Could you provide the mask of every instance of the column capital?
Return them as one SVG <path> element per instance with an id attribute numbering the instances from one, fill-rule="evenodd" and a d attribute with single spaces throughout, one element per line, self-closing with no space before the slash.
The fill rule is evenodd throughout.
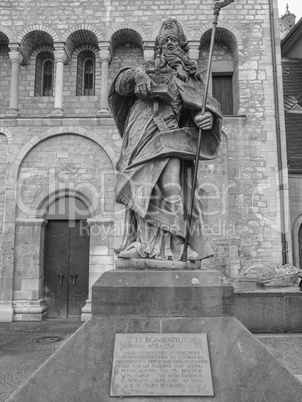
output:
<path id="1" fill-rule="evenodd" d="M 19 43 L 10 43 L 9 46 L 10 51 L 9 53 L 9 57 L 12 63 L 16 63 L 21 64 L 23 60 L 23 56 L 21 53 L 19 49 L 20 47 Z"/>
<path id="2" fill-rule="evenodd" d="M 109 63 L 111 62 L 112 58 L 109 41 L 100 41 L 99 43 L 98 41 L 99 53 L 99 54 L 101 62 L 106 61 Z"/>
<path id="3" fill-rule="evenodd" d="M 16 221 L 16 225 L 19 226 L 37 226 L 44 227 L 46 226 L 48 222 L 46 219 L 42 218 L 18 218 Z"/>
<path id="4" fill-rule="evenodd" d="M 154 55 L 155 43 L 154 41 L 144 41 L 143 44 L 144 60 L 152 60 L 154 59 Z"/>
<path id="5" fill-rule="evenodd" d="M 66 51 L 65 44 L 64 42 L 55 42 L 54 45 L 54 50 L 55 48 L 54 55 L 55 62 L 59 62 L 66 63 L 68 59 L 68 55 Z"/>
<path id="6" fill-rule="evenodd" d="M 190 58 L 197 61 L 199 57 L 200 43 L 200 41 L 198 40 L 192 40 L 190 41 L 189 42 L 189 49 L 190 47 L 189 54 Z"/>
<path id="7" fill-rule="evenodd" d="M 154 40 L 145 40 L 143 43 L 144 56 L 144 60 L 154 60 L 154 52 L 155 44 Z"/>

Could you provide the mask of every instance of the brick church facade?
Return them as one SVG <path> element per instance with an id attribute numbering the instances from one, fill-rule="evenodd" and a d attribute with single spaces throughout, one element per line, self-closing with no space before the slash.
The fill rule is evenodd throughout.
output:
<path id="1" fill-rule="evenodd" d="M 114 203 L 114 168 L 122 143 L 107 105 L 108 89 L 119 69 L 125 66 L 138 66 L 145 60 L 154 57 L 154 40 L 164 19 L 173 15 L 181 22 L 190 45 L 190 58 L 195 59 L 201 71 L 206 68 L 212 22 L 212 0 L 111 1 L 56 0 L 52 2 L 3 0 L 0 9 L 0 320 L 40 320 L 46 316 L 80 316 L 84 320 L 89 317 L 91 309 L 91 286 L 104 271 L 114 268 L 114 248 L 122 239 L 124 210 Z M 254 264 L 291 262 L 291 242 L 288 226 L 288 201 L 285 135 L 280 58 L 279 21 L 276 0 L 245 0 L 232 3 L 220 12 L 212 70 L 211 91 L 221 101 L 224 113 L 222 142 L 218 159 L 200 165 L 199 180 L 204 191 L 205 217 L 205 230 L 215 251 L 215 256 L 203 264 L 220 269 L 228 278 L 236 278 L 239 272 Z M 83 278 L 83 287 L 76 293 Z"/>

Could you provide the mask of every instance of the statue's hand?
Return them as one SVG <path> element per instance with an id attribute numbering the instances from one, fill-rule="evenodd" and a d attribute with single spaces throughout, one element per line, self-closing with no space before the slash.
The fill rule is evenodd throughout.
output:
<path id="1" fill-rule="evenodd" d="M 136 92 L 137 93 L 139 94 L 147 97 L 152 91 L 151 86 L 151 84 L 154 84 L 153 80 L 143 71 L 141 69 L 137 69 L 135 74 Z"/>
<path id="2" fill-rule="evenodd" d="M 209 130 L 212 129 L 213 123 L 213 116 L 211 112 L 208 111 L 204 113 L 206 114 L 198 113 L 194 118 L 195 124 L 201 129 L 205 130 Z"/>

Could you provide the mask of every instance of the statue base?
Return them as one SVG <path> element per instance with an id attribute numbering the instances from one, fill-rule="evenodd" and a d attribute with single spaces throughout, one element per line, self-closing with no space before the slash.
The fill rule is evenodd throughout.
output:
<path id="1" fill-rule="evenodd" d="M 9 402 L 55 402 L 59 401 L 106 402 L 121 399 L 110 396 L 113 356 L 116 334 L 149 334 L 155 333 L 172 334 L 207 334 L 214 392 L 214 396 L 178 396 L 176 386 L 172 397 L 146 395 L 133 397 L 123 396 L 123 401 L 151 402 L 167 402 L 172 400 L 176 402 L 206 402 L 265 401 L 269 402 L 284 401 L 297 401 L 301 399 L 302 385 L 233 315 L 233 287 L 226 283 L 219 272 L 212 270 L 149 271 L 143 270 L 113 270 L 104 273 L 94 285 L 92 292 L 92 318 L 80 327 L 41 367 L 28 381 L 9 398 Z"/>
<path id="2" fill-rule="evenodd" d="M 149 270 L 198 270 L 202 269 L 201 266 L 201 261 L 195 261 L 193 262 L 189 261 L 183 262 L 184 261 L 179 261 L 165 260 L 167 261 L 152 259 L 134 259 L 118 258 L 115 262 L 116 269 L 120 269 Z"/>
<path id="3" fill-rule="evenodd" d="M 112 270 L 104 273 L 93 286 L 92 299 L 92 316 L 103 316 L 120 314 L 127 316 L 233 316 L 234 294 L 234 289 L 218 270 L 201 270 L 195 271 L 181 270 L 177 271 L 133 270 Z"/>

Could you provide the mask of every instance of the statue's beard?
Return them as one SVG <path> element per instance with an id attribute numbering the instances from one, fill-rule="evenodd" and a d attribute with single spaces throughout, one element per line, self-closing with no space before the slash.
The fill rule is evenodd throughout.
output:
<path id="1" fill-rule="evenodd" d="M 187 83 L 189 76 L 195 77 L 197 72 L 197 68 L 195 63 L 191 60 L 189 58 L 179 45 L 174 46 L 170 43 L 169 48 L 164 48 L 161 55 L 161 66 L 169 65 L 173 69 L 177 71 L 178 77 Z"/>

